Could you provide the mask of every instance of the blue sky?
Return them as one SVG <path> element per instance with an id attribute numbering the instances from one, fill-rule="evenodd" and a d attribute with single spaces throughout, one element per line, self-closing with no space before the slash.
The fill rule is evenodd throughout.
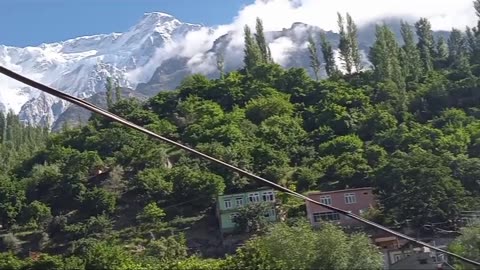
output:
<path id="1" fill-rule="evenodd" d="M 243 6 L 253 3 L 253 0 L 0 0 L 0 44 L 15 46 L 26 46 L 59 41 L 84 35 L 115 32 L 123 32 L 140 20 L 144 12 L 159 11 L 171 14 L 183 21 L 202 24 L 210 26 L 230 23 L 237 13 Z"/>

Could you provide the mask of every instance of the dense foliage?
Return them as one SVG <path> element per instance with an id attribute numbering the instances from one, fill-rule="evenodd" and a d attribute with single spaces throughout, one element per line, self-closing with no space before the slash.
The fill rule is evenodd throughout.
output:
<path id="1" fill-rule="evenodd" d="M 384 224 L 403 224 L 407 221 L 418 228 L 427 223 L 454 221 L 462 210 L 478 208 L 480 193 L 480 72 L 478 59 L 480 29 L 453 30 L 448 41 L 435 40 L 428 20 L 422 18 L 413 27 L 402 22 L 402 47 L 388 27 L 378 25 L 374 42 L 369 55 L 371 70 L 361 70 L 355 25 L 348 13 L 345 21 L 339 14 L 341 67 L 337 67 L 333 61 L 332 46 L 322 34 L 319 43 L 314 36 L 309 39 L 310 58 L 315 75 L 324 65 L 329 78 L 314 81 L 303 68 L 284 69 L 273 62 L 258 19 L 255 35 L 245 27 L 245 68 L 222 75 L 220 79 L 210 79 L 198 74 L 187 77 L 175 91 L 161 92 L 143 104 L 133 100 L 113 98 L 113 84 L 109 80 L 109 110 L 148 129 L 301 192 L 372 186 L 379 199 Z M 214 219 L 213 204 L 218 194 L 248 190 L 260 186 L 239 175 L 173 148 L 98 116 L 93 116 L 86 126 L 50 135 L 44 144 L 46 133 L 41 129 L 22 126 L 12 113 L 0 118 L 0 167 L 0 221 L 3 227 L 2 249 L 10 251 L 0 256 L 1 269 L 92 269 L 155 269 L 161 264 L 173 268 L 221 268 L 224 263 L 247 268 L 291 267 L 297 265 L 334 269 L 356 269 L 367 263 L 373 268 L 380 268 L 375 252 L 363 235 L 350 236 L 328 225 L 318 232 L 301 223 L 294 226 L 278 225 L 264 235 L 252 239 L 232 257 L 225 260 L 205 260 L 189 254 L 186 241 L 180 231 L 193 231 L 203 220 Z M 65 256 L 43 255 L 32 261 L 19 261 L 12 253 L 24 256 L 27 249 Z M 284 209 L 288 219 L 303 212 Z M 204 232 L 212 239 L 211 226 L 203 226 Z M 327 248 L 317 243 L 333 243 Z M 293 205 L 284 199 L 284 206 Z M 290 246 L 286 255 L 284 245 Z"/>

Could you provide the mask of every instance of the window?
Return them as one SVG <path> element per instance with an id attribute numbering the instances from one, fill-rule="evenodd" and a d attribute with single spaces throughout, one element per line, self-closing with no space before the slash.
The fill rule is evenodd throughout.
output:
<path id="1" fill-rule="evenodd" d="M 227 199 L 229 200 L 224 200 L 225 209 L 229 209 L 232 208 L 231 200 Z"/>
<path id="2" fill-rule="evenodd" d="M 262 193 L 263 201 L 274 201 L 274 195 L 273 191 L 266 191 Z"/>
<path id="3" fill-rule="evenodd" d="M 314 213 L 313 216 L 314 222 L 320 222 L 321 220 L 326 221 L 333 221 L 340 220 L 340 216 L 338 213 L 334 212 L 325 212 L 321 213 Z"/>
<path id="4" fill-rule="evenodd" d="M 356 195 L 353 193 L 347 193 L 344 195 L 345 199 L 345 203 L 348 204 L 352 204 L 356 203 Z"/>
<path id="5" fill-rule="evenodd" d="M 260 200 L 260 196 L 258 192 L 254 193 L 252 193 L 248 194 L 249 200 L 249 202 L 259 202 Z"/>
<path id="6" fill-rule="evenodd" d="M 402 259 L 402 255 L 400 254 L 395 254 L 394 257 L 394 263 L 395 263 Z"/>
<path id="7" fill-rule="evenodd" d="M 242 197 L 238 197 L 235 199 L 236 207 L 240 207 L 243 206 L 243 199 Z"/>
<path id="8" fill-rule="evenodd" d="M 320 196 L 320 202 L 327 205 L 332 205 L 332 199 L 330 195 L 323 195 L 325 196 Z"/>

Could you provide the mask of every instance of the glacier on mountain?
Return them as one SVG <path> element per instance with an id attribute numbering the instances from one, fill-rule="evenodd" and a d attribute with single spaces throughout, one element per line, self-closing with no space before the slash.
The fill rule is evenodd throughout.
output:
<path id="1" fill-rule="evenodd" d="M 154 12 L 145 14 L 141 21 L 124 33 L 117 33 L 88 36 L 71 39 L 67 41 L 22 48 L 0 45 L 0 64 L 4 66 L 40 82 L 81 98 L 86 98 L 98 92 L 104 91 L 106 78 L 111 77 L 115 78 L 121 86 L 133 88 L 140 82 L 148 81 L 159 64 L 150 62 L 157 59 L 158 51 L 167 47 L 183 38 L 188 32 L 200 30 L 203 26 L 181 22 L 172 16 L 164 13 Z M 20 115 L 25 122 L 33 124 L 44 124 L 51 125 L 58 115 L 64 111 L 66 106 L 53 97 L 47 97 L 39 92 L 8 78 L 0 76 L 0 102 L 7 110 L 11 109 Z M 57 103 L 56 109 L 52 108 Z"/>

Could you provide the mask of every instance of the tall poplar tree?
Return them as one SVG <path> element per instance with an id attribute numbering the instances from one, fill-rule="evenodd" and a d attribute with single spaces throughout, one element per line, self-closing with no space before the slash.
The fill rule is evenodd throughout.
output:
<path id="1" fill-rule="evenodd" d="M 358 39 L 358 30 L 356 25 L 349 13 L 346 14 L 347 22 L 347 34 L 349 41 L 350 46 L 351 56 L 353 67 L 354 67 L 356 72 L 358 72 L 362 69 L 361 62 L 361 56 L 359 48 Z"/>
<path id="2" fill-rule="evenodd" d="M 319 80 L 320 64 L 320 60 L 318 55 L 317 46 L 315 41 L 312 35 L 310 35 L 308 39 L 308 46 L 310 61 L 310 65 L 314 73 L 315 77 L 317 81 Z"/>
<path id="3" fill-rule="evenodd" d="M 348 75 L 352 73 L 353 66 L 353 62 L 351 56 L 352 54 L 351 49 L 352 47 L 350 43 L 351 42 L 349 38 L 345 29 L 343 16 L 339 13 L 337 13 L 338 19 L 337 24 L 338 22 L 340 41 L 339 39 L 339 44 L 340 58 L 343 63 L 343 67 L 346 71 Z"/>
<path id="4" fill-rule="evenodd" d="M 402 21 L 401 24 L 401 33 L 404 44 L 402 49 L 404 53 L 401 54 L 402 65 L 404 73 L 408 81 L 418 81 L 420 77 L 423 72 L 422 64 L 419 52 L 415 43 L 414 34 L 413 30 L 411 25 L 406 22 Z"/>
<path id="5" fill-rule="evenodd" d="M 259 48 L 258 47 L 257 43 L 253 37 L 251 30 L 248 25 L 245 25 L 244 30 L 245 47 L 244 50 L 245 55 L 244 56 L 244 62 L 246 70 L 248 71 L 255 67 L 260 61 L 261 57 L 261 53 Z"/>
<path id="6" fill-rule="evenodd" d="M 5 116 L 3 112 L 3 111 L 0 110 L 0 143 L 1 145 L 4 141 L 5 133 Z"/>
<path id="7" fill-rule="evenodd" d="M 441 60 L 445 60 L 448 58 L 449 54 L 449 50 L 448 46 L 443 37 L 439 37 L 437 41 L 436 52 L 436 57 Z"/>
<path id="8" fill-rule="evenodd" d="M 267 63 L 268 63 L 272 62 L 271 53 L 267 42 L 264 33 L 263 23 L 261 19 L 257 17 L 256 22 L 256 28 L 255 39 L 259 49 L 262 62 Z"/>
<path id="9" fill-rule="evenodd" d="M 471 62 L 474 64 L 479 64 L 480 62 L 480 0 L 475 0 L 474 3 L 473 1 L 474 5 L 475 12 L 478 18 L 477 25 L 475 28 L 474 26 L 470 31 L 467 27 L 467 37 L 469 42 L 471 54 L 470 55 Z"/>
<path id="10" fill-rule="evenodd" d="M 420 56 L 423 63 L 423 66 L 426 71 L 430 71 L 433 70 L 433 56 L 435 53 L 435 49 L 433 33 L 429 20 L 425 18 L 421 18 L 415 25 L 418 38 L 418 43 L 417 45 L 420 52 Z"/>
<path id="11" fill-rule="evenodd" d="M 449 37 L 448 42 L 449 51 L 448 64 L 452 67 L 459 70 L 467 75 L 471 73 L 470 68 L 468 45 L 468 36 L 464 36 L 460 30 L 453 28 Z"/>
<path id="12" fill-rule="evenodd" d="M 328 76 L 331 76 L 337 72 L 337 66 L 336 66 L 334 54 L 333 49 L 331 44 L 324 33 L 321 33 L 320 37 L 321 39 L 321 47 L 323 58 L 325 62 L 325 69 Z"/>
<path id="13" fill-rule="evenodd" d="M 222 52 L 217 52 L 216 55 L 216 66 L 218 71 L 220 75 L 220 78 L 223 79 L 224 77 L 224 57 Z"/>
<path id="14" fill-rule="evenodd" d="M 110 109 L 113 105 L 113 93 L 114 89 L 113 82 L 111 77 L 107 77 L 106 82 L 106 95 L 107 109 Z"/>
<path id="15" fill-rule="evenodd" d="M 402 71 L 399 54 L 400 50 L 394 34 L 386 25 L 378 26 L 376 28 L 376 40 L 371 49 L 370 54 L 370 60 L 374 66 L 374 71 L 378 81 L 386 81 L 390 80 L 396 83 L 399 89 L 405 89 L 405 80 Z"/>
<path id="16" fill-rule="evenodd" d="M 119 83 L 117 79 L 115 85 L 115 90 L 116 102 L 119 102 L 121 99 L 121 88 Z"/>

